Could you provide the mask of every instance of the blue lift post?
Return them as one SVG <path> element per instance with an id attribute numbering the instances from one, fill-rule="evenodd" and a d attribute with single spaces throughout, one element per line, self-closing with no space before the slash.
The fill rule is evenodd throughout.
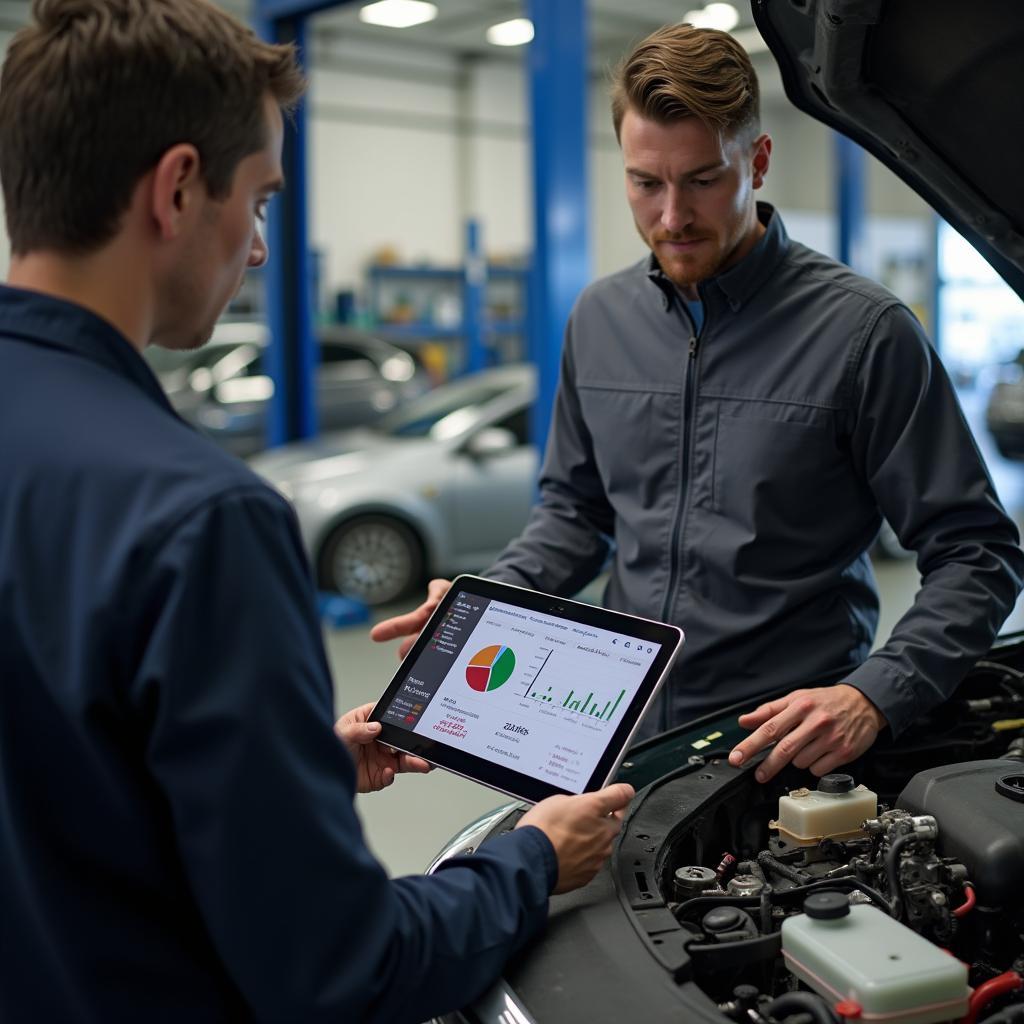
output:
<path id="1" fill-rule="evenodd" d="M 530 354 L 538 369 L 538 398 L 531 423 L 533 437 L 542 452 L 546 443 L 557 384 L 564 330 L 575 299 L 591 278 L 590 263 L 587 156 L 587 0 L 529 0 L 528 11 L 534 26 L 534 39 L 529 45 L 530 103 L 532 118 L 534 210 L 535 223 L 534 246 L 529 295 Z"/>
<path id="2" fill-rule="evenodd" d="M 865 232 L 866 158 L 865 151 L 854 141 L 838 133 L 834 133 L 837 174 L 837 201 L 838 259 L 856 272 L 864 274 L 865 246 Z"/>
<path id="3" fill-rule="evenodd" d="M 307 105 L 304 98 L 286 126 L 282 157 L 286 189 L 270 207 L 267 226 L 270 259 L 266 275 L 266 301 L 271 340 L 267 354 L 268 371 L 275 384 L 268 423 L 268 441 L 272 446 L 317 435 L 315 376 L 318 354 L 314 331 L 312 282 L 315 277 L 308 246 Z M 258 0 L 256 15 L 261 36 L 276 43 L 294 42 L 306 67 L 306 15 L 337 3 L 289 2 L 285 0 Z M 337 594 L 320 594 L 317 607 L 324 624 L 334 627 L 364 623 L 369 619 L 369 609 L 363 602 Z"/>
<path id="4" fill-rule="evenodd" d="M 266 307 L 271 340 L 267 353 L 268 372 L 275 385 L 268 416 L 268 442 L 271 447 L 317 435 L 315 377 L 318 355 L 314 331 L 307 219 L 307 104 L 303 98 L 286 125 L 282 157 L 286 189 L 270 206 L 267 227 L 270 259 L 266 275 Z M 282 4 L 262 3 L 258 12 L 261 34 L 275 43 L 294 43 L 305 66 L 306 26 L 304 14 L 275 14 Z"/>
<path id="5" fill-rule="evenodd" d="M 466 348 L 464 362 L 465 372 L 473 372 L 484 369 L 489 363 L 486 341 L 486 302 L 487 268 L 480 224 L 474 217 L 466 221 L 463 275 L 463 335 Z"/>

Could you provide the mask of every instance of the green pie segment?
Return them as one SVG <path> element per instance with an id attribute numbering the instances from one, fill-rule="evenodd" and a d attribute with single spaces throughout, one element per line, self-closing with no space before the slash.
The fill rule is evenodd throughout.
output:
<path id="1" fill-rule="evenodd" d="M 467 685 L 479 692 L 485 692 L 497 689 L 510 678 L 515 668 L 516 660 L 512 649 L 502 645 L 492 645 L 483 649 L 473 656 L 466 670 Z"/>

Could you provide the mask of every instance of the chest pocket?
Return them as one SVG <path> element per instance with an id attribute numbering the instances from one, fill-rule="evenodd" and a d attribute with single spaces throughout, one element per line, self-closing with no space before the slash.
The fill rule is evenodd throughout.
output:
<path id="1" fill-rule="evenodd" d="M 825 520 L 840 513 L 850 487 L 850 464 L 838 445 L 831 411 L 787 404 L 745 408 L 737 402 L 718 409 L 715 441 L 712 503 L 714 511 L 732 521 L 740 530 L 770 541 L 804 543 L 827 526 Z"/>

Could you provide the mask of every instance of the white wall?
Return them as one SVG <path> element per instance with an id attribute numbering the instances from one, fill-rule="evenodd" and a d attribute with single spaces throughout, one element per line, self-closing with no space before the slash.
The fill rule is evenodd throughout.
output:
<path id="1" fill-rule="evenodd" d="M 324 253 L 324 291 L 361 286 L 364 266 L 380 248 L 392 248 L 402 263 L 458 264 L 462 257 L 464 220 L 470 215 L 481 219 L 488 253 L 506 259 L 529 253 L 532 234 L 532 203 L 526 84 L 521 64 L 509 59 L 460 62 L 455 58 L 405 47 L 334 43 L 329 54 L 318 52 L 314 57 L 311 90 L 310 216 L 312 244 Z M 775 140 L 772 167 L 762 196 L 787 211 L 829 212 L 833 207 L 832 136 L 828 130 L 777 98 L 764 103 L 764 125 Z M 645 250 L 635 231 L 623 194 L 621 157 L 609 121 L 606 82 L 598 78 L 591 83 L 589 177 L 593 274 L 603 275 L 642 256 Z M 870 157 L 869 202 L 873 213 L 893 217 L 927 218 L 927 206 L 880 164 Z M 6 275 L 9 259 L 6 231 L 0 217 L 0 273 Z M 771 69 L 764 71 L 766 96 L 778 96 Z M 10 38 L 0 33 L 0 47 Z"/>
<path id="2" fill-rule="evenodd" d="M 329 290 L 360 286 L 364 265 L 381 246 L 393 248 L 401 262 L 457 263 L 461 259 L 463 222 L 470 214 L 481 219 L 487 251 L 500 259 L 527 253 L 531 245 L 532 223 L 526 83 L 521 65 L 508 59 L 467 62 L 403 49 L 352 47 L 332 49 L 329 68 L 314 62 L 312 81 L 311 237 L 326 255 L 325 282 Z M 830 216 L 834 208 L 833 133 L 779 98 L 777 88 L 768 81 L 762 121 L 775 140 L 772 164 L 762 197 L 788 212 Z M 605 81 L 595 79 L 590 88 L 590 147 L 589 172 L 593 271 L 603 275 L 644 255 L 624 199 L 621 158 L 610 123 Z M 869 156 L 868 199 L 870 213 L 910 225 L 928 219 L 927 207 L 887 169 Z"/>

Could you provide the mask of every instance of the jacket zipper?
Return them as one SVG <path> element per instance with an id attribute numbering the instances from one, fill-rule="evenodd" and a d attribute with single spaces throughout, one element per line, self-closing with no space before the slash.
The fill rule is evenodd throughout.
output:
<path id="1" fill-rule="evenodd" d="M 670 571 L 669 580 L 660 620 L 667 622 L 674 598 L 679 570 L 679 540 L 686 508 L 686 503 L 689 481 L 690 440 L 691 424 L 696 377 L 696 358 L 698 351 L 700 334 L 690 320 L 693 331 L 689 340 L 687 369 L 684 396 L 683 444 L 681 474 L 682 494 L 680 500 L 679 511 L 673 528 L 670 555 Z M 660 730 L 665 731 L 668 727 L 668 695 L 665 691 L 661 704 L 661 716 Z"/>

